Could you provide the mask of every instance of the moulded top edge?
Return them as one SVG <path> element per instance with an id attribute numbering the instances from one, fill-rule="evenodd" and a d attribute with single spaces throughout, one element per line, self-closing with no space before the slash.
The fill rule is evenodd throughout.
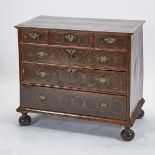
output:
<path id="1" fill-rule="evenodd" d="M 29 28 L 48 29 L 53 29 L 72 30 L 89 31 L 104 32 L 108 32 L 127 33 L 133 33 L 146 21 L 142 20 L 131 20 L 113 19 L 105 19 L 87 18 L 68 17 L 64 17 L 46 16 L 39 16 L 20 24 L 14 27 L 19 28 Z"/>

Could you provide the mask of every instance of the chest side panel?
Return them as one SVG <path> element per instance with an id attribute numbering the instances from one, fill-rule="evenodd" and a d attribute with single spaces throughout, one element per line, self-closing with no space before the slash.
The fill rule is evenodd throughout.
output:
<path id="1" fill-rule="evenodd" d="M 136 32 L 136 33 L 132 35 L 131 40 L 131 75 L 130 92 L 130 115 L 131 115 L 137 105 L 137 104 L 143 96 L 143 29 L 141 26 Z"/>

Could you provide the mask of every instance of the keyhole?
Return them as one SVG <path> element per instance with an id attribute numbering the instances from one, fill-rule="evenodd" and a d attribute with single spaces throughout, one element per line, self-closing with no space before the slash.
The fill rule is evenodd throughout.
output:
<path id="1" fill-rule="evenodd" d="M 69 69 L 71 68 L 67 69 L 67 71 L 71 72 L 69 73 L 73 73 L 77 70 L 75 69 Z"/>
<path id="2" fill-rule="evenodd" d="M 70 41 L 74 40 L 73 39 L 73 36 L 71 35 L 68 36 Z"/>

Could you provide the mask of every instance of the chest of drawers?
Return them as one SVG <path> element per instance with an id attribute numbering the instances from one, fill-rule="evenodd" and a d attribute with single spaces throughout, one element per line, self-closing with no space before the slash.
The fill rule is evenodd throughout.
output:
<path id="1" fill-rule="evenodd" d="M 143 34 L 142 26 L 145 21 L 131 20 L 123 20 L 93 19 L 58 17 L 40 16 L 16 26 L 18 30 L 19 58 L 20 82 L 20 105 L 17 111 L 22 113 L 22 115 L 19 119 L 19 123 L 24 126 L 31 124 L 31 119 L 27 112 L 34 112 L 62 116 L 113 123 L 126 127 L 121 132 L 121 136 L 126 142 L 134 138 L 134 132 L 131 128 L 137 118 L 142 118 L 144 114 L 142 107 L 144 103 L 143 94 Z"/>

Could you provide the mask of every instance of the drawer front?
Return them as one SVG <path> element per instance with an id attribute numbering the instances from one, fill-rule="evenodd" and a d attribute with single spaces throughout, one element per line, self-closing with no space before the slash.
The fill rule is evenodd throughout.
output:
<path id="1" fill-rule="evenodd" d="M 20 38 L 21 42 L 32 43 L 47 43 L 48 39 L 48 32 L 47 31 L 35 30 L 21 30 L 20 33 Z"/>
<path id="2" fill-rule="evenodd" d="M 102 92 L 111 92 L 122 93 L 126 93 L 126 72 L 119 72 L 105 71 L 88 69 L 84 69 L 69 67 L 62 67 L 42 65 L 24 63 L 22 66 L 22 78 L 24 83 L 30 83 L 48 85 L 73 88 L 83 89 Z"/>
<path id="3" fill-rule="evenodd" d="M 103 33 L 98 33 L 94 34 L 94 46 L 99 48 L 110 49 L 127 49 L 127 36 L 119 34 L 115 34 Z"/>
<path id="4" fill-rule="evenodd" d="M 60 45 L 75 46 L 87 47 L 92 46 L 92 34 L 90 33 L 81 32 L 65 31 L 54 31 L 50 32 L 50 44 L 55 45 Z"/>
<path id="5" fill-rule="evenodd" d="M 38 109 L 51 111 L 62 112 L 70 113 L 75 114 L 79 114 L 92 116 L 103 117 L 118 119 L 125 120 L 126 118 L 126 97 L 122 96 L 109 95 L 105 95 L 101 94 L 84 92 L 67 90 L 62 89 L 50 88 L 42 87 L 28 86 L 24 85 L 26 86 L 22 86 L 22 101 L 21 103 L 23 107 Z"/>
<path id="6" fill-rule="evenodd" d="M 56 64 L 60 65 L 61 64 L 65 65 L 86 66 L 94 68 L 102 68 L 102 67 L 118 69 L 126 69 L 127 65 L 127 52 L 116 51 L 96 50 L 85 49 L 71 48 L 67 48 L 53 47 L 42 45 L 29 45 L 21 44 L 22 58 L 22 60 L 34 62 L 48 63 L 52 64 Z"/>

